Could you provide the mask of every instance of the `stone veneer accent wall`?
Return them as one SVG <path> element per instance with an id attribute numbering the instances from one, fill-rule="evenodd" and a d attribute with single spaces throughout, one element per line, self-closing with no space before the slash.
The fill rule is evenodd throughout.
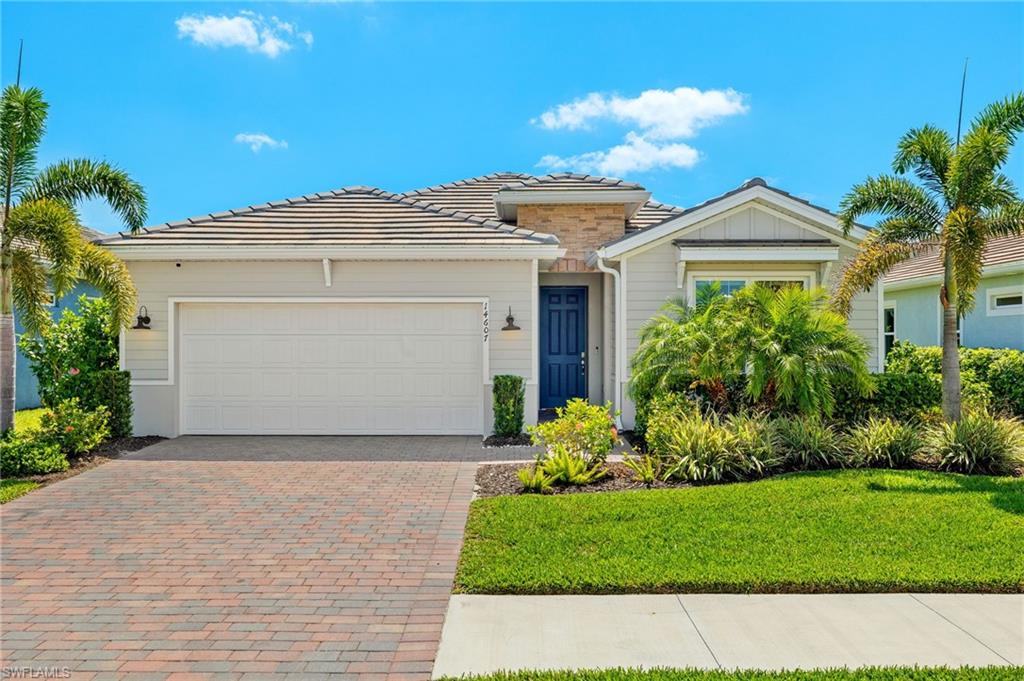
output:
<path id="1" fill-rule="evenodd" d="M 576 204 L 572 205 L 519 205 L 517 223 L 519 227 L 556 235 L 567 252 L 565 256 L 552 267 L 551 272 L 587 272 L 595 270 L 586 266 L 586 257 L 600 244 L 623 235 L 625 231 L 625 207 L 621 204 Z"/>

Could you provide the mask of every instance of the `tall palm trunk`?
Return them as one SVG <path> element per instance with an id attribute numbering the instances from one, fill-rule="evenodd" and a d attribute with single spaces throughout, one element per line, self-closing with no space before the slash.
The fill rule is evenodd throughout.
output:
<path id="1" fill-rule="evenodd" d="M 958 292 L 954 272 L 954 268 L 951 255 L 947 253 L 944 260 L 944 281 L 941 298 L 942 310 L 942 405 L 944 415 L 947 421 L 958 421 L 961 416 L 961 387 L 959 346 L 957 336 L 958 304 Z"/>
<path id="2" fill-rule="evenodd" d="M 12 281 L 9 275 L 11 254 L 3 254 L 0 264 L 0 434 L 12 428 L 14 424 L 16 360 Z"/>

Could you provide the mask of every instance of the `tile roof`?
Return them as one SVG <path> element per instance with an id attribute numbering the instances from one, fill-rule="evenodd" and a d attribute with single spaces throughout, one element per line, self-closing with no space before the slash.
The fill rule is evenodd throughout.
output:
<path id="1" fill-rule="evenodd" d="M 502 246 L 556 244 L 558 239 L 550 235 L 519 228 L 489 218 L 368 187 L 349 187 L 341 189 L 206 215 L 145 229 L 137 235 L 123 234 L 102 240 L 108 246 L 141 244 L 196 245 L 258 245 L 262 246 L 323 245 L 385 246 L 390 245 L 479 245 Z"/>
<path id="2" fill-rule="evenodd" d="M 410 191 L 401 196 L 413 197 L 437 206 L 462 211 L 490 219 L 498 220 L 493 196 L 503 188 L 517 191 L 530 190 L 576 190 L 599 189 L 644 190 L 641 185 L 613 178 L 565 173 L 537 176 L 520 173 L 501 172 Z M 651 200 L 646 202 L 626 223 L 626 232 L 633 232 L 659 223 L 683 213 L 683 209 Z"/>
<path id="3" fill-rule="evenodd" d="M 885 283 L 889 284 L 942 274 L 943 267 L 938 248 L 936 247 L 928 251 L 898 264 L 889 271 L 885 278 Z M 1019 263 L 1024 270 L 1024 236 L 1006 236 L 992 239 L 986 243 L 982 256 L 983 267 Z"/>

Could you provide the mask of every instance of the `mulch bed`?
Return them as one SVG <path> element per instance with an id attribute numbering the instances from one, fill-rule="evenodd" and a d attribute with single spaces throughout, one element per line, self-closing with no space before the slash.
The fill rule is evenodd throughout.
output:
<path id="1" fill-rule="evenodd" d="M 554 486 L 549 494 L 569 494 L 688 487 L 690 483 L 679 481 L 659 481 L 649 485 L 635 481 L 632 472 L 623 463 L 611 462 L 606 465 L 609 474 L 598 482 L 584 486 Z M 482 498 L 506 495 L 516 495 L 524 493 L 517 475 L 518 470 L 531 464 L 518 463 L 514 464 L 484 464 L 478 467 L 476 478 L 476 495 Z"/>
<path id="2" fill-rule="evenodd" d="M 528 447 L 532 446 L 531 437 L 527 434 L 523 433 L 515 436 L 502 436 L 492 435 L 484 439 L 483 446 L 487 448 L 508 447 Z"/>
<path id="3" fill-rule="evenodd" d="M 34 481 L 43 486 L 72 477 L 128 453 L 142 449 L 165 439 L 159 436 L 143 436 L 118 438 L 107 441 L 91 452 L 69 459 L 70 466 L 67 470 L 43 475 L 29 476 L 22 479 Z"/>

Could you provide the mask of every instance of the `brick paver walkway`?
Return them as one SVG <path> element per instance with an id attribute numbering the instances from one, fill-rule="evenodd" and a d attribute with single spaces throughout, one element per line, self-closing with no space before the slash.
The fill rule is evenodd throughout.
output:
<path id="1" fill-rule="evenodd" d="M 2 506 L 2 659 L 5 667 L 71 668 L 71 678 L 221 678 L 294 677 L 428 678 L 437 649 L 473 483 L 475 464 L 454 462 L 416 462 L 156 460 L 146 455 L 115 461 Z"/>

